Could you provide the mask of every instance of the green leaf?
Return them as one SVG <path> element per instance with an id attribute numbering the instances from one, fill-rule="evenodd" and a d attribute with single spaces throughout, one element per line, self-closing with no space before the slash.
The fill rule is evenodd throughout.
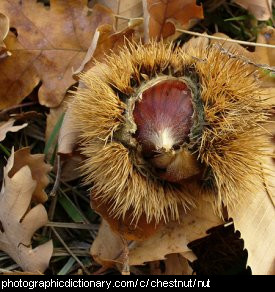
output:
<path id="1" fill-rule="evenodd" d="M 44 154 L 47 155 L 55 140 L 59 132 L 63 122 L 65 113 L 63 113 L 58 120 L 50 135 L 50 136 L 45 146 L 44 150 Z"/>
<path id="2" fill-rule="evenodd" d="M 75 205 L 67 196 L 61 195 L 60 195 L 58 199 L 59 202 L 62 206 L 68 215 L 74 222 L 79 223 L 84 223 L 85 221 L 85 219 L 81 213 Z"/>

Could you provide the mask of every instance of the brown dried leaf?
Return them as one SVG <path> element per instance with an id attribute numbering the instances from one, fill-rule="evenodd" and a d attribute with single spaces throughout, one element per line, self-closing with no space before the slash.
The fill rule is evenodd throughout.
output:
<path id="1" fill-rule="evenodd" d="M 2 0 L 0 3 L 0 10 L 8 16 L 10 20 L 10 25 L 16 29 L 18 35 L 10 34 L 5 41 L 7 48 L 12 52 L 12 56 L 3 60 L 0 65 L 0 71 L 6 73 L 1 75 L 0 80 L 0 109 L 19 103 L 23 98 L 27 96 L 40 81 L 43 83 L 39 89 L 39 100 L 42 105 L 53 107 L 58 106 L 62 100 L 68 88 L 75 82 L 72 76 L 72 72 L 73 68 L 78 68 L 82 61 L 90 44 L 90 41 L 96 29 L 99 25 L 107 23 L 112 24 L 114 19 L 110 10 L 99 5 L 94 7 L 92 13 L 88 9 L 86 0 L 73 1 L 57 0 L 51 0 L 49 9 L 45 8 L 42 3 L 37 3 L 36 0 L 22 1 L 13 1 Z"/>
<path id="2" fill-rule="evenodd" d="M 196 5 L 196 0 L 143 0 L 144 15 L 145 23 L 145 42 L 147 42 L 151 39 L 155 39 L 159 40 L 162 38 L 166 38 L 171 36 L 175 34 L 176 30 L 176 26 L 180 26 L 181 28 L 188 29 L 190 26 L 190 21 L 194 19 L 203 19 L 203 11 L 202 6 Z"/>
<path id="3" fill-rule="evenodd" d="M 258 20 L 265 21 L 271 18 L 272 16 L 272 0 L 234 0 L 234 2 L 246 9 L 258 19 Z"/>
<path id="4" fill-rule="evenodd" d="M 122 241 L 120 236 L 111 231 L 109 224 L 104 220 L 102 220 L 101 226 L 100 226 L 98 234 L 91 247 L 90 252 L 95 261 L 102 265 L 102 266 L 109 267 L 113 266 L 117 261 L 117 260 L 121 254 L 123 246 Z"/>
<path id="5" fill-rule="evenodd" d="M 184 253 L 188 252 L 190 257 L 191 250 L 187 247 L 187 243 L 205 236 L 207 230 L 214 226 L 219 225 L 223 223 L 220 218 L 213 214 L 213 210 L 209 202 L 202 201 L 200 206 L 186 214 L 183 215 L 182 223 L 175 222 L 171 222 L 161 227 L 157 232 L 147 239 L 143 241 L 134 241 L 129 248 L 130 252 L 129 257 L 129 261 L 130 265 L 141 265 L 146 262 L 161 260 L 166 259 L 166 255 L 176 253 L 181 253 L 184 257 Z M 112 231 L 104 219 L 102 225 L 100 228 L 98 235 L 91 248 L 91 254 L 97 262 L 103 265 L 111 265 L 111 263 L 122 262 L 121 256 L 123 245 L 119 236 Z"/>
<path id="6" fill-rule="evenodd" d="M 99 3 L 111 9 L 115 14 L 125 18 L 131 19 L 135 18 L 139 18 L 143 16 L 143 13 L 142 0 L 97 0 L 97 3 Z M 115 27 L 116 31 L 120 31 L 128 27 L 128 20 L 126 19 L 121 18 L 117 18 L 116 20 Z"/>
<path id="7" fill-rule="evenodd" d="M 188 260 L 184 258 L 181 254 L 170 254 L 166 256 L 166 260 L 164 262 L 164 272 L 160 265 L 161 261 L 151 262 L 150 265 L 150 275 L 192 275 L 193 271 L 189 264 L 188 265 Z"/>
<path id="8" fill-rule="evenodd" d="M 24 128 L 29 124 L 25 123 L 19 126 L 13 126 L 15 119 L 11 119 L 6 122 L 0 122 L 0 142 L 4 140 L 6 136 L 7 132 L 16 132 Z"/>
<path id="9" fill-rule="evenodd" d="M 63 121 L 59 134 L 58 139 L 58 154 L 61 155 L 62 162 L 62 166 L 61 177 L 62 181 L 70 181 L 80 177 L 79 168 L 83 160 L 83 156 L 77 151 L 77 145 L 79 133 L 73 129 L 74 127 L 70 117 L 71 113 L 70 108 L 66 112 Z M 63 102 L 59 107 L 55 109 L 51 109 L 51 111 L 47 118 L 47 122 L 46 139 L 47 140 L 58 120 L 65 110 L 65 106 Z"/>
<path id="10" fill-rule="evenodd" d="M 13 177 L 13 175 L 19 171 L 22 167 L 27 165 L 31 171 L 32 177 L 36 182 L 36 187 L 33 193 L 32 198 L 33 201 L 39 203 L 43 203 L 47 201 L 48 197 L 44 189 L 49 183 L 49 179 L 47 175 L 51 170 L 52 167 L 44 162 L 44 154 L 30 154 L 30 148 L 26 147 L 19 150 L 14 153 L 14 163 L 12 168 L 9 172 L 9 177 Z"/>
<path id="11" fill-rule="evenodd" d="M 120 49 L 125 43 L 125 39 L 138 42 L 143 34 L 142 26 L 143 22 L 142 20 L 137 20 L 130 23 L 128 27 L 123 30 L 119 32 L 114 33 L 112 27 L 108 25 L 100 26 L 97 30 L 91 43 L 91 45 L 81 65 L 73 74 L 77 74 L 81 72 L 85 72 L 90 69 L 94 66 L 94 60 L 104 63 L 105 56 L 112 51 L 113 52 L 118 53 Z"/>
<path id="12" fill-rule="evenodd" d="M 244 241 L 244 246 L 248 251 L 248 256 L 247 265 L 251 267 L 252 271 L 252 274 L 274 274 L 275 270 L 275 219 L 275 190 L 274 177 L 275 169 L 274 165 L 269 160 L 264 167 L 272 171 L 272 175 L 263 175 L 263 181 L 262 189 L 256 191 L 252 194 L 242 194 L 244 195 L 243 199 L 239 201 L 238 205 L 233 208 L 228 208 L 228 215 L 233 218 L 235 229 L 240 231 L 241 237 Z"/>
<path id="13" fill-rule="evenodd" d="M 4 43 L 5 42 L 3 42 L 7 35 L 9 31 L 9 20 L 7 16 L 1 13 L 0 14 L 0 59 L 1 59 L 9 55 L 10 54 L 6 51 L 6 47 Z"/>
<path id="14" fill-rule="evenodd" d="M 36 181 L 32 179 L 32 175 L 29 166 L 25 165 L 11 177 L 8 175 L 14 164 L 14 154 L 13 151 L 4 170 L 4 181 L 0 196 L 0 202 L 1 206 L 0 213 L 0 221 L 2 227 L 0 233 L 0 249 L 6 252 L 24 271 L 35 272 L 39 272 L 43 273 L 49 265 L 49 261 L 52 255 L 53 249 L 53 245 L 51 240 L 33 249 L 31 246 L 31 239 L 35 231 L 45 225 L 48 220 L 46 209 L 40 204 L 36 206 L 28 211 L 33 193 L 36 187 Z"/>
<path id="15" fill-rule="evenodd" d="M 77 141 L 79 136 L 79 132 L 74 129 L 73 119 L 71 117 L 72 113 L 71 112 L 71 107 L 69 106 L 65 114 L 63 121 L 62 127 L 61 127 L 58 139 L 58 153 L 60 154 L 67 155 L 71 155 L 73 151 L 77 144 Z"/>

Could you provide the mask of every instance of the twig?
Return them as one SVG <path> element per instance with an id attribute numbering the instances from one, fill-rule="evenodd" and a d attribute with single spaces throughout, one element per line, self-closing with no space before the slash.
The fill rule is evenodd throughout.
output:
<path id="1" fill-rule="evenodd" d="M 48 222 L 46 225 L 46 226 L 51 227 L 65 228 L 78 229 L 89 230 L 93 230 L 98 229 L 98 225 L 96 224 L 82 224 L 76 223 L 58 222 Z"/>
<path id="2" fill-rule="evenodd" d="M 247 58 L 241 55 L 237 55 L 232 53 L 228 50 L 225 49 L 219 45 L 218 44 L 218 49 L 223 53 L 227 55 L 231 58 L 233 58 L 238 59 L 243 61 L 247 64 L 249 64 L 262 69 L 267 70 L 271 72 L 275 73 L 275 67 L 273 67 L 263 64 L 258 64 L 253 62 Z"/>
<path id="3" fill-rule="evenodd" d="M 262 47 L 271 48 L 275 49 L 275 45 L 266 44 L 260 43 L 250 42 L 238 40 L 236 40 L 228 38 L 224 38 L 210 35 L 204 34 L 199 33 L 185 30 L 181 29 L 176 29 L 176 31 L 192 35 L 197 36 L 203 37 L 211 39 L 220 40 L 226 42 L 236 43 L 249 46 Z"/>
<path id="4" fill-rule="evenodd" d="M 51 227 L 52 230 L 58 239 L 64 247 L 68 252 L 77 262 L 81 267 L 86 274 L 89 275 L 90 273 L 83 264 L 78 258 L 71 250 L 63 240 L 59 234 L 54 227 Z"/>
<path id="5" fill-rule="evenodd" d="M 15 109 L 21 108 L 34 105 L 38 103 L 36 102 L 26 102 L 28 103 L 24 103 L 12 106 L 8 108 L 1 111 L 0 113 L 1 115 Z"/>
<path id="6" fill-rule="evenodd" d="M 266 44 L 262 43 L 258 43 L 245 41 L 231 39 L 208 35 L 190 31 L 181 29 L 177 29 L 175 30 L 182 33 L 191 34 L 189 35 L 199 36 L 211 39 L 220 40 L 227 42 L 237 43 L 240 44 L 250 46 L 255 46 L 262 47 L 271 48 L 275 49 L 275 45 Z M 113 15 L 117 18 L 119 18 L 130 21 L 134 19 L 144 19 L 142 18 L 130 18 L 118 15 Z"/>
<path id="7" fill-rule="evenodd" d="M 121 274 L 124 275 L 130 275 L 129 257 L 129 251 L 128 244 L 127 240 L 123 237 L 121 235 L 121 238 L 123 245 L 122 260 L 122 270 Z"/>

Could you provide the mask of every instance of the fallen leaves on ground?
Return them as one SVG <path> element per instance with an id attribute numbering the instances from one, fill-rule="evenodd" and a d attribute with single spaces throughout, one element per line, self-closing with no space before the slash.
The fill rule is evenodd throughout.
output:
<path id="1" fill-rule="evenodd" d="M 0 249 L 6 252 L 24 271 L 35 272 L 44 272 L 48 266 L 53 250 L 53 245 L 51 240 L 45 243 L 40 245 L 33 249 L 31 245 L 31 239 L 35 231 L 45 225 L 48 219 L 46 210 L 42 204 L 37 205 L 31 209 L 29 209 L 32 195 L 36 188 L 37 183 L 32 177 L 31 169 L 26 164 L 11 177 L 8 175 L 14 164 L 14 155 L 13 151 L 4 170 L 4 181 L 0 195 L 0 202 L 1 206 L 0 211 L 0 220 L 1 224 L 0 239 Z"/>
<path id="2" fill-rule="evenodd" d="M 129 265 L 141 265 L 147 262 L 161 260 L 165 260 L 167 255 L 175 253 L 185 255 L 185 253 L 189 253 L 188 258 L 192 252 L 187 246 L 189 242 L 205 236 L 207 230 L 214 226 L 222 224 L 223 222 L 219 217 L 213 214 L 213 210 L 211 204 L 203 200 L 198 208 L 194 209 L 186 214 L 183 214 L 182 223 L 175 222 L 171 222 L 161 227 L 154 235 L 143 241 L 132 241 L 129 247 Z M 97 237 L 93 243 L 91 249 L 91 254 L 97 262 L 105 266 L 110 266 L 113 264 L 123 261 L 122 257 L 123 244 L 120 236 L 111 230 L 107 222 L 103 220 Z"/>
<path id="3" fill-rule="evenodd" d="M 30 154 L 30 147 L 26 147 L 20 149 L 14 153 L 14 163 L 9 173 L 9 177 L 13 177 L 13 175 L 17 173 L 21 168 L 27 165 L 31 172 L 32 177 L 36 182 L 36 187 L 34 191 L 32 196 L 32 200 L 37 203 L 43 203 L 47 201 L 48 197 L 45 191 L 45 188 L 49 183 L 48 173 L 51 171 L 52 167 L 48 164 L 44 162 L 44 154 Z"/>
<path id="4" fill-rule="evenodd" d="M 190 28 L 191 24 L 191 20 L 196 19 L 203 19 L 203 11 L 202 6 L 198 6 L 195 0 L 143 0 L 144 14 L 145 29 L 145 33 L 144 37 L 146 43 L 151 39 L 155 39 L 159 40 L 162 38 L 166 38 L 175 34 L 176 30 L 176 27 L 184 28 L 185 29 Z"/>
<path id="5" fill-rule="evenodd" d="M 244 198 L 233 208 L 228 208 L 228 213 L 229 217 L 233 218 L 235 229 L 240 231 L 241 237 L 244 241 L 244 246 L 248 251 L 248 256 L 247 265 L 250 266 L 254 275 L 273 274 L 275 273 L 275 247 L 274 243 L 275 237 L 275 223 L 274 219 L 275 213 L 275 191 L 274 176 L 275 168 L 272 164 L 267 162 L 266 164 L 263 164 L 263 169 L 268 168 L 267 169 L 272 171 L 272 174 L 265 175 L 263 170 L 263 181 L 262 188 L 254 193 L 243 194 Z M 260 243 L 258 239 L 262 239 Z"/>
<path id="6" fill-rule="evenodd" d="M 55 0 L 51 0 L 49 10 L 41 3 L 37 3 L 36 0 L 22 1 L 13 1 L 2 0 L 0 3 L 0 11 L 9 17 L 10 21 L 10 25 L 17 33 L 9 33 L 5 41 L 7 48 L 12 54 L 10 57 L 4 59 L 0 65 L 0 71 L 5 73 L 0 76 L 0 109 L 11 106 L 20 102 L 42 81 L 38 94 L 39 100 L 41 104 L 49 107 L 55 107 L 59 105 L 63 98 L 67 90 L 75 81 L 72 76 L 72 72 L 73 68 L 78 68 L 82 61 L 90 44 L 90 41 L 97 27 L 102 24 L 112 24 L 114 19 L 110 10 L 100 5 L 96 5 L 91 12 L 87 6 L 87 1 L 83 0 L 75 1 Z"/>
<path id="7" fill-rule="evenodd" d="M 13 125 L 15 121 L 15 119 L 11 119 L 5 122 L 0 122 L 0 142 L 4 140 L 6 136 L 7 132 L 16 132 L 24 128 L 28 125 L 27 123 L 21 124 L 23 125 L 15 126 Z"/>
<path id="8" fill-rule="evenodd" d="M 265 21 L 271 18 L 272 16 L 272 0 L 235 0 L 233 1 L 249 11 L 252 14 L 256 17 L 256 19 L 263 21 Z"/>
<path id="9" fill-rule="evenodd" d="M 120 31 L 128 27 L 128 19 L 139 18 L 143 16 L 143 13 L 142 0 L 97 0 L 97 3 L 101 4 L 109 8 L 118 16 L 115 23 L 115 27 L 116 31 Z"/>

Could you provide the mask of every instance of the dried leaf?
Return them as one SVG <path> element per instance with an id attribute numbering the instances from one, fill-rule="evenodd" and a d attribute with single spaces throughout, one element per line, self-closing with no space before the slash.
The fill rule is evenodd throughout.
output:
<path id="1" fill-rule="evenodd" d="M 117 15 L 121 16 L 122 18 L 121 18 L 116 19 L 115 27 L 116 31 L 120 31 L 128 27 L 128 20 L 123 18 L 127 18 L 131 19 L 135 18 L 139 18 L 143 16 L 143 13 L 142 0 L 97 0 L 97 3 L 99 3 L 109 8 Z"/>
<path id="2" fill-rule="evenodd" d="M 129 248 L 130 252 L 129 257 L 129 261 L 130 265 L 141 265 L 146 262 L 166 259 L 166 255 L 176 253 L 193 252 L 187 247 L 187 243 L 205 236 L 208 229 L 214 226 L 222 224 L 222 220 L 214 214 L 210 202 L 202 201 L 200 206 L 187 214 L 183 215 L 182 223 L 174 222 L 169 223 L 158 230 L 154 235 L 143 241 L 134 241 Z M 110 265 L 113 263 L 122 261 L 120 257 L 122 251 L 123 245 L 120 237 L 112 231 L 104 219 L 103 221 L 98 234 L 91 248 L 91 254 L 97 262 L 103 265 Z"/>
<path id="3" fill-rule="evenodd" d="M 120 236 L 111 231 L 109 224 L 104 220 L 102 220 L 101 226 L 100 226 L 98 234 L 91 247 L 90 252 L 95 261 L 102 265 L 102 266 L 109 267 L 113 266 L 117 261 L 117 260 L 121 254 L 123 246 L 123 244 Z"/>
<path id="4" fill-rule="evenodd" d="M 31 198 L 36 186 L 36 181 L 32 179 L 32 175 L 29 166 L 25 165 L 12 177 L 8 175 L 14 164 L 14 154 L 13 151 L 4 170 L 4 181 L 0 196 L 0 202 L 1 206 L 0 213 L 1 228 L 0 235 L 0 249 L 6 252 L 24 271 L 35 272 L 39 272 L 43 273 L 49 265 L 49 261 L 52 255 L 53 247 L 52 241 L 49 241 L 33 249 L 31 246 L 31 239 L 35 231 L 46 224 L 48 220 L 46 211 L 43 205 L 40 204 L 27 211 L 30 205 Z"/>
<path id="5" fill-rule="evenodd" d="M 125 43 L 125 39 L 138 42 L 143 34 L 142 26 L 143 22 L 142 20 L 138 20 L 131 22 L 127 28 L 119 32 L 114 33 L 110 25 L 105 25 L 98 28 L 95 34 L 90 47 L 81 65 L 73 74 L 77 74 L 81 72 L 85 72 L 90 69 L 94 66 L 94 60 L 105 63 L 104 62 L 107 53 L 113 52 L 118 53 L 120 49 Z"/>
<path id="6" fill-rule="evenodd" d="M 166 256 L 166 260 L 164 262 L 164 272 L 160 265 L 162 263 L 159 261 L 154 262 L 150 263 L 150 275 L 192 275 L 193 271 L 188 262 L 184 257 L 179 254 L 170 254 Z"/>
<path id="7" fill-rule="evenodd" d="M 244 245 L 248 252 L 248 258 L 247 265 L 251 267 L 252 271 L 252 274 L 274 274 L 275 270 L 275 222 L 274 218 L 275 214 L 275 189 L 274 178 L 275 168 L 270 161 L 265 163 L 266 168 L 272 171 L 272 175 L 263 175 L 263 179 L 264 181 L 261 189 L 256 191 L 252 194 L 244 194 L 243 199 L 239 201 L 239 204 L 233 208 L 228 208 L 228 213 L 229 217 L 233 218 L 235 229 L 241 232 L 241 237 L 244 241 Z"/>
<path id="8" fill-rule="evenodd" d="M 213 210 L 210 203 L 202 201 L 200 206 L 199 206 L 183 216 L 182 223 L 180 224 L 173 222 L 166 225 L 155 234 L 143 242 L 137 242 L 130 250 L 130 265 L 139 265 L 149 261 L 164 259 L 167 254 L 178 253 L 183 253 L 192 251 L 187 246 L 189 242 L 196 240 L 205 236 L 208 229 L 223 223 L 219 217 L 213 214 Z"/>
<path id="9" fill-rule="evenodd" d="M 0 122 L 0 141 L 3 141 L 5 139 L 7 132 L 16 132 L 24 128 L 29 124 L 25 123 L 19 126 L 13 126 L 15 119 L 11 119 L 6 122 Z"/>
<path id="10" fill-rule="evenodd" d="M 58 139 L 58 149 L 57 151 L 60 156 L 61 154 L 62 164 L 61 179 L 66 182 L 79 178 L 80 175 L 79 168 L 84 158 L 77 150 L 77 143 L 79 134 L 74 128 L 72 121 L 70 117 L 71 113 L 70 106 L 66 112 L 63 121 L 59 134 Z M 50 133 L 57 121 L 63 113 L 65 107 L 61 105 L 58 109 L 52 109 L 52 111 L 48 117 L 47 122 L 47 132 Z M 46 137 L 49 137 L 49 134 L 46 134 Z"/>
<path id="11" fill-rule="evenodd" d="M 77 144 L 77 141 L 79 136 L 79 132 L 74 129 L 73 119 L 71 117 L 72 113 L 71 112 L 71 107 L 69 106 L 65 114 L 62 126 L 60 130 L 59 136 L 58 139 L 58 153 L 61 154 L 67 155 L 71 155 L 73 151 Z"/>
<path id="12" fill-rule="evenodd" d="M 113 33 L 113 29 L 112 26 L 108 25 L 103 25 L 99 27 L 98 27 L 95 32 L 90 46 L 87 52 L 85 57 L 82 62 L 80 66 L 74 73 L 76 75 L 83 71 L 87 71 L 87 68 L 91 67 L 86 65 L 86 64 L 93 61 L 92 59 L 97 48 L 99 46 L 106 41 L 106 37 L 107 38 Z M 104 53 L 105 50 L 104 49 L 102 53 Z M 93 65 L 92 63 L 91 66 Z"/>
<path id="13" fill-rule="evenodd" d="M 176 26 L 186 29 L 190 27 L 190 21 L 193 19 L 203 19 L 203 11 L 202 6 L 196 5 L 196 0 L 143 0 L 144 13 L 145 25 L 145 42 L 148 42 L 151 38 L 159 40 L 162 38 L 166 38 L 175 34 Z"/>
<path id="14" fill-rule="evenodd" d="M 36 187 L 33 193 L 32 198 L 33 201 L 39 203 L 43 203 L 47 201 L 48 197 L 44 189 L 49 183 L 49 179 L 47 175 L 51 170 L 52 167 L 44 162 L 44 154 L 30 154 L 30 148 L 26 147 L 19 150 L 14 153 L 14 162 L 13 166 L 9 172 L 9 177 L 13 177 L 22 167 L 27 165 L 31 171 L 32 177 L 36 182 Z"/>
<path id="15" fill-rule="evenodd" d="M 257 58 L 257 61 L 262 64 L 267 64 L 270 66 L 274 67 L 275 65 L 275 50 L 273 49 L 268 48 L 264 47 L 257 47 L 255 50 L 255 54 Z M 260 31 L 258 35 L 257 42 L 266 44 L 275 45 L 275 28 L 271 27 L 265 27 Z M 265 72 L 265 73 L 262 86 L 266 88 L 275 88 L 275 83 L 274 72 L 272 77 L 268 72 Z M 273 93 L 273 98 L 274 100 L 275 96 Z"/>
<path id="16" fill-rule="evenodd" d="M 109 225 L 112 231 L 113 231 L 127 240 L 131 240 L 142 241 L 150 237 L 162 226 L 163 222 L 159 222 L 158 224 L 153 220 L 147 224 L 145 215 L 141 216 L 138 222 L 132 222 L 132 212 L 129 210 L 123 218 L 115 218 L 109 215 L 112 208 L 112 203 L 105 202 L 95 199 L 98 197 L 94 194 L 91 194 L 91 205 L 92 209 L 103 217 Z"/>
<path id="17" fill-rule="evenodd" d="M 258 19 L 258 20 L 265 21 L 271 18 L 272 16 L 272 0 L 234 0 L 234 2 L 246 9 Z"/>
<path id="18" fill-rule="evenodd" d="M 40 81 L 43 83 L 39 89 L 39 100 L 42 105 L 53 107 L 58 106 L 62 100 L 68 88 L 75 82 L 72 76 L 72 72 L 73 68 L 78 68 L 82 61 L 90 44 L 90 41 L 96 29 L 99 25 L 107 23 L 112 24 L 114 19 L 110 10 L 99 5 L 95 6 L 91 14 L 87 6 L 87 1 L 83 0 L 75 1 L 71 0 L 67 1 L 63 0 L 51 0 L 49 10 L 41 3 L 37 3 L 36 0 L 22 1 L 13 1 L 2 0 L 0 3 L 0 10 L 10 18 L 10 25 L 15 28 L 18 35 L 11 34 L 6 38 L 5 43 L 8 49 L 12 52 L 12 56 L 3 60 L 0 65 L 0 71 L 5 72 L 0 78 L 0 109 L 5 108 L 20 102 L 23 98 L 27 96 Z"/>
<path id="19" fill-rule="evenodd" d="M 7 16 L 1 13 L 0 14 L 0 59 L 1 59 L 9 55 L 10 54 L 6 51 L 6 47 L 3 41 L 6 37 L 9 31 L 9 20 Z"/>

